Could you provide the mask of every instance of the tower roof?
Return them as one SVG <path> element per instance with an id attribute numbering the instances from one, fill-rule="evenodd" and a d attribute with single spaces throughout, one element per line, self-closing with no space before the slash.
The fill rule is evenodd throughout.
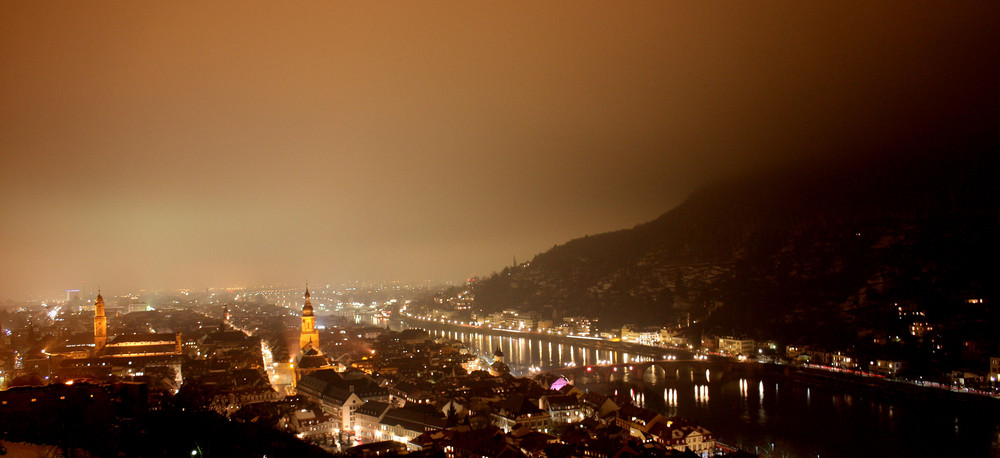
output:
<path id="1" fill-rule="evenodd" d="M 105 312 L 105 304 L 102 296 L 99 291 L 94 304 L 95 316 L 99 316 L 103 317 Z"/>
<path id="2" fill-rule="evenodd" d="M 505 356 L 504 355 L 499 345 L 494 353 L 494 356 L 501 357 Z"/>
<path id="3" fill-rule="evenodd" d="M 303 307 L 303 316 L 313 316 L 313 308 L 311 304 L 309 291 L 307 286 L 304 297 L 305 297 L 305 303 Z"/>

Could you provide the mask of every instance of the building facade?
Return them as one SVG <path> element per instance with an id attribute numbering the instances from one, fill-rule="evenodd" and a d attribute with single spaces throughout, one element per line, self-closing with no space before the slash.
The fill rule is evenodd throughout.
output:
<path id="1" fill-rule="evenodd" d="M 94 332 L 94 341 L 95 345 L 94 349 L 94 353 L 97 354 L 103 350 L 107 343 L 107 319 L 105 313 L 105 304 L 102 296 L 99 291 L 95 303 Z"/>
<path id="2" fill-rule="evenodd" d="M 749 356 L 754 353 L 754 341 L 750 339 L 720 338 L 719 341 L 719 350 L 720 352 L 732 355 L 740 355 Z"/>

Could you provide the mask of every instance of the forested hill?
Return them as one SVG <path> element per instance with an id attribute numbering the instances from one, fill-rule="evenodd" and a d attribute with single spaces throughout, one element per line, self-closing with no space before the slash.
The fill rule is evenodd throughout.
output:
<path id="1" fill-rule="evenodd" d="M 476 306 L 489 310 L 512 308 L 540 311 L 545 319 L 582 314 L 598 316 L 606 328 L 624 323 L 663 324 L 701 320 L 701 330 L 721 333 L 780 334 L 792 340 L 807 333 L 812 338 L 894 332 L 899 327 L 898 304 L 925 311 L 931 320 L 969 323 L 990 312 L 988 306 L 970 307 L 967 298 L 995 298 L 1000 228 L 996 159 L 989 154 L 857 160 L 854 165 L 787 169 L 730 180 L 698 191 L 678 207 L 649 222 L 629 229 L 575 239 L 538 255 L 529 262 L 503 270 L 475 283 Z"/>

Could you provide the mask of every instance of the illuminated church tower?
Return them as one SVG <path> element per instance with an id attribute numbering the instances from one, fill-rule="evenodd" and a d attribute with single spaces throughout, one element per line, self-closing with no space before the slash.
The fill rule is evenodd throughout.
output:
<path id="1" fill-rule="evenodd" d="M 218 331 L 223 332 L 228 330 L 230 326 L 230 314 L 228 304 L 226 304 L 224 309 L 222 322 Z"/>
<path id="2" fill-rule="evenodd" d="M 499 345 L 494 353 L 494 363 L 490 366 L 489 371 L 491 375 L 496 377 L 501 376 L 505 376 L 509 375 L 510 371 L 509 367 L 504 361 L 504 355 Z"/>
<path id="3" fill-rule="evenodd" d="M 94 338 L 95 346 L 94 350 L 95 354 L 103 350 L 107 343 L 107 319 L 105 315 L 105 304 L 102 296 L 99 290 L 95 303 L 94 332 Z"/>
<path id="4" fill-rule="evenodd" d="M 302 312 L 302 328 L 300 336 L 300 348 L 304 354 L 311 348 L 319 352 L 319 334 L 315 327 L 315 318 L 310 300 L 310 293 L 306 287 L 305 296 L 305 303 Z"/>

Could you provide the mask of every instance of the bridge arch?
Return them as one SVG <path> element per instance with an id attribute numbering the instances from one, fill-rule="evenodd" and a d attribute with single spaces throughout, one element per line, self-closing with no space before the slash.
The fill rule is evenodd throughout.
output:
<path id="1" fill-rule="evenodd" d="M 658 380 L 664 380 L 673 374 L 669 373 L 664 365 L 659 363 L 647 363 L 640 373 L 640 378 L 646 382 L 652 382 Z"/>

